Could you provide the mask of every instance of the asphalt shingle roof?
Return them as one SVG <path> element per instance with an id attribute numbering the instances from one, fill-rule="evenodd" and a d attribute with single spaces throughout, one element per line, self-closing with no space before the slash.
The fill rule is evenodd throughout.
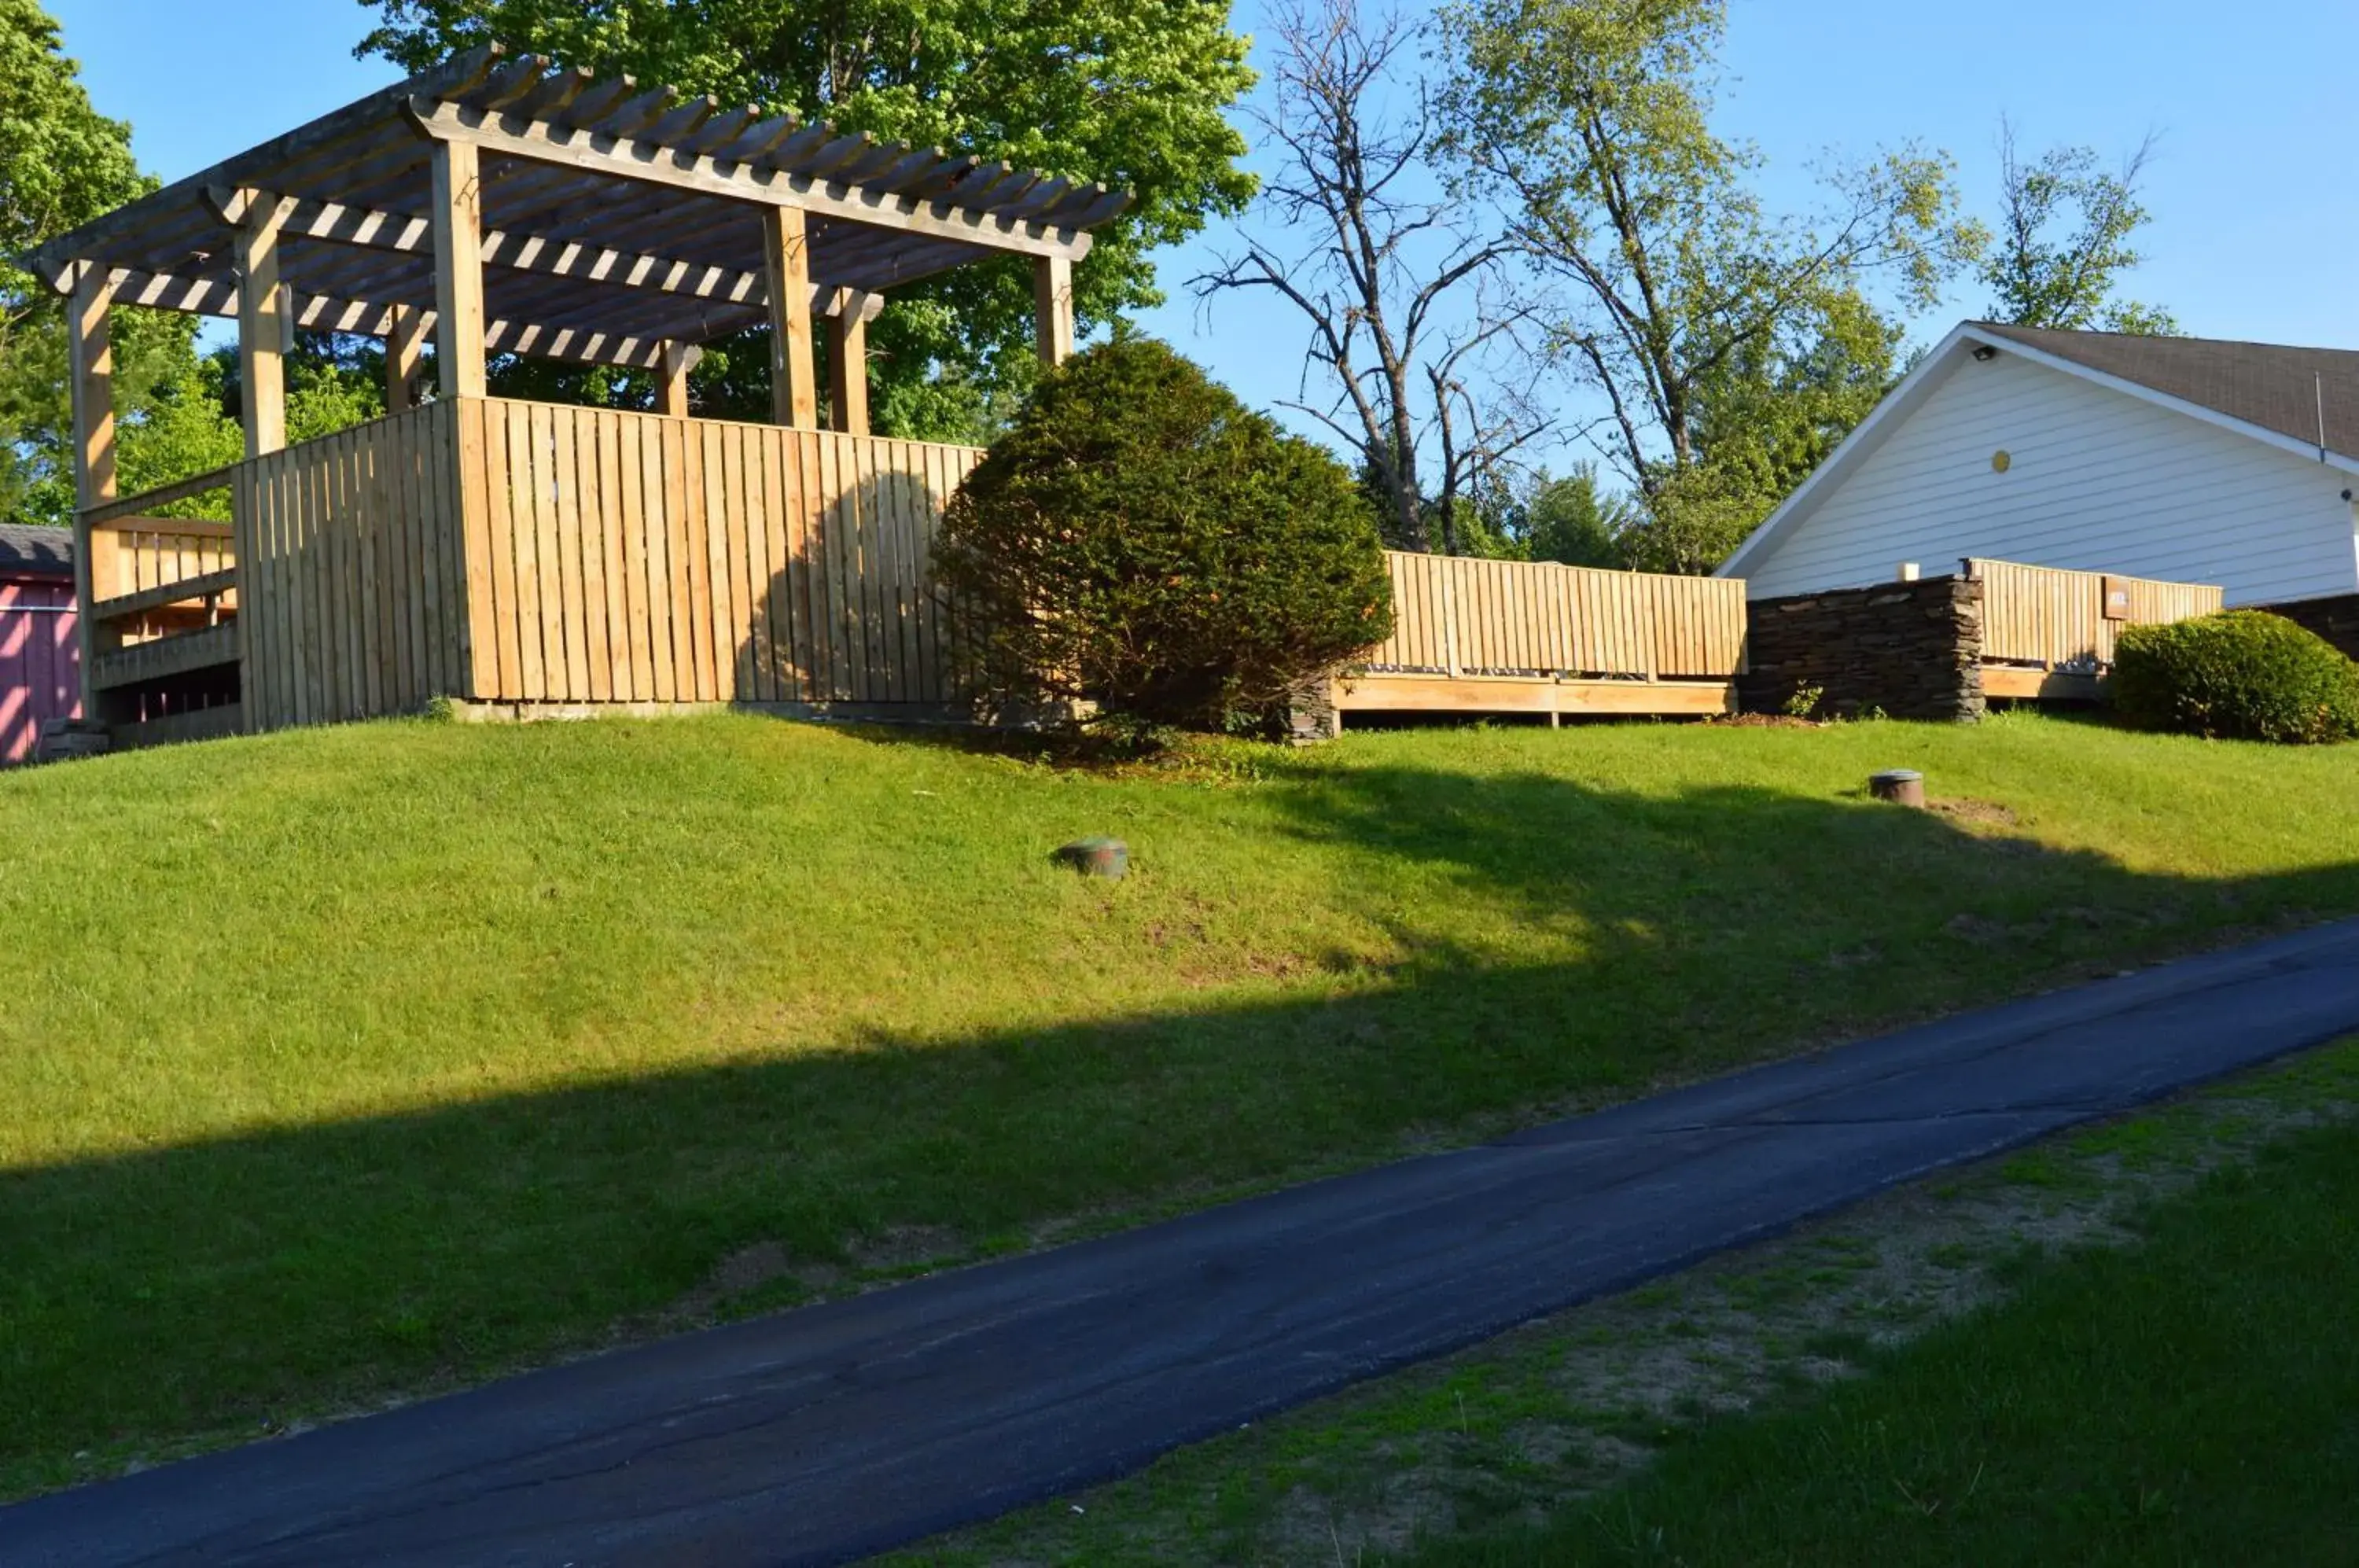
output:
<path id="1" fill-rule="evenodd" d="M 2359 352 L 2202 339 L 2035 329 L 1976 321 L 1977 332 L 2014 342 L 2313 446 L 2321 442 L 2321 404 L 2324 413 L 2324 445 L 2339 455 L 2359 459 Z"/>
<path id="2" fill-rule="evenodd" d="M 0 574 L 51 576 L 71 579 L 73 574 L 73 536 L 71 530 L 59 528 L 0 523 Z"/>

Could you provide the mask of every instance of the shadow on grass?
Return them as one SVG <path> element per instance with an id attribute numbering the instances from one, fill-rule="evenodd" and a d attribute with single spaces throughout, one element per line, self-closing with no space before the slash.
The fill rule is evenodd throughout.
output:
<path id="1" fill-rule="evenodd" d="M 1475 778 L 1408 767 L 1339 768 L 1280 762 L 1286 831 L 1418 873 L 1371 909 L 1408 956 L 1383 973 L 1308 965 L 1305 999 L 1199 1008 L 919 1046 L 886 1036 L 704 1070 L 318 1126 L 0 1177 L 0 1487 L 10 1493 L 64 1483 L 132 1449 L 190 1435 L 254 1435 L 277 1421 L 492 1372 L 681 1322 L 673 1309 L 774 1303 L 860 1267 L 1027 1243 L 1046 1221 L 1116 1219 L 1570 1111 L 1895 1022 L 2359 905 L 2359 866 L 2220 883 L 2159 878 L 1922 814 L 1730 787 L 1662 796 L 1600 790 L 1544 775 Z M 1560 964 L 1516 963 L 1483 933 L 1531 923 L 1562 927 L 1582 956 Z M 758 1247 L 777 1269 L 723 1269 Z"/>

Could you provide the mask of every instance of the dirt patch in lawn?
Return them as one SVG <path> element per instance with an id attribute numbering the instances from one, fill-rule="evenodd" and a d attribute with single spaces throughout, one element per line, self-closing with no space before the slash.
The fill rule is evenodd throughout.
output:
<path id="1" fill-rule="evenodd" d="M 2011 828 L 2020 825 L 2020 820 L 2014 810 L 2002 803 L 1971 799 L 1932 800 L 1928 803 L 1928 809 L 1936 814 L 1954 822 L 1980 826 Z"/>

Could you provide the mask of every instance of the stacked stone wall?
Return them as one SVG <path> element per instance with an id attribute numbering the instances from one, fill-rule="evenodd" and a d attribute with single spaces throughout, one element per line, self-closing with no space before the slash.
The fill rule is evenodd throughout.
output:
<path id="1" fill-rule="evenodd" d="M 1782 713 L 1798 706 L 1797 694 L 1817 693 L 1812 711 L 1820 716 L 1853 716 L 1875 711 L 1894 718 L 1974 721 L 1986 709 L 1982 683 L 1983 584 L 1961 576 L 1942 577 L 1750 602 L 1747 672 L 1739 678 L 1740 703 L 1745 712 Z"/>

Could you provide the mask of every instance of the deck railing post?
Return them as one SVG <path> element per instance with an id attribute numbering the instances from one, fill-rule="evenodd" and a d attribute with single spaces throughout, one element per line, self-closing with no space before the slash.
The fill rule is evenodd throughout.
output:
<path id="1" fill-rule="evenodd" d="M 405 411 L 416 406 L 419 372 L 422 356 L 425 319 L 423 311 L 409 306 L 394 306 L 390 312 L 389 329 L 386 343 L 386 401 L 388 414 Z"/>
<path id="2" fill-rule="evenodd" d="M 74 563 L 82 716 L 87 721 L 97 717 L 94 683 L 95 626 L 90 613 L 96 597 L 96 556 L 88 510 L 116 499 L 117 488 L 110 315 L 114 289 L 110 272 L 94 263 L 78 263 L 68 318 L 71 394 L 74 434 L 73 461 L 77 504 Z"/>
<path id="3" fill-rule="evenodd" d="M 830 339 L 831 399 L 834 429 L 843 433 L 864 437 L 870 433 L 865 332 L 862 296 L 845 289 L 835 296 L 838 308 L 832 316 Z"/>
<path id="4" fill-rule="evenodd" d="M 1076 340 L 1071 259 L 1061 255 L 1035 257 L 1036 339 L 1039 360 L 1045 368 L 1059 365 L 1074 354 Z"/>
<path id="5" fill-rule="evenodd" d="M 481 201 L 478 150 L 473 142 L 437 139 L 432 149 L 433 196 L 432 224 L 436 267 L 438 376 L 444 397 L 484 397 L 487 392 Z"/>
<path id="6" fill-rule="evenodd" d="M 662 363 L 658 372 L 658 411 L 666 417 L 686 419 L 690 413 L 690 372 L 701 357 L 701 351 L 690 344 L 668 341 L 663 346 Z"/>
<path id="7" fill-rule="evenodd" d="M 773 422 L 799 430 L 818 428 L 810 259 L 805 212 L 798 207 L 766 208 L 763 214 L 766 278 L 772 320 Z"/>
<path id="8" fill-rule="evenodd" d="M 246 455 L 249 459 L 282 450 L 286 444 L 284 359 L 292 343 L 292 311 L 280 276 L 278 234 L 292 204 L 266 199 L 251 205 L 239 230 L 239 343 Z"/>

